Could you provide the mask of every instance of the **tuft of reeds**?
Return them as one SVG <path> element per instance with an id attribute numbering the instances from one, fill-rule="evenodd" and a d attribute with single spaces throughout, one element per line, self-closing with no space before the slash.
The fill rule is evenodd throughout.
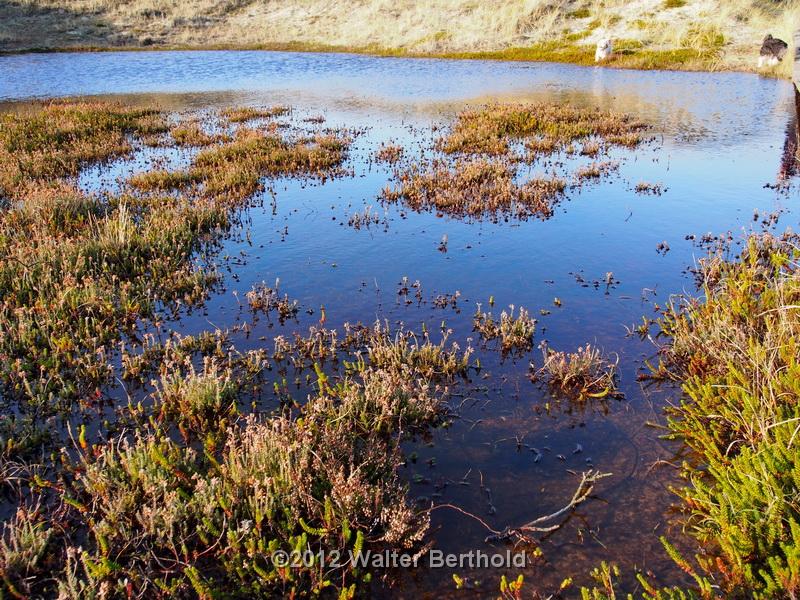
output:
<path id="1" fill-rule="evenodd" d="M 503 162 L 484 159 L 466 159 L 457 161 L 452 167 L 444 160 L 435 160 L 428 166 L 413 165 L 396 173 L 397 187 L 383 190 L 382 199 L 391 202 L 403 201 L 416 211 L 433 210 L 456 216 L 479 218 L 487 217 L 496 219 L 501 215 L 523 218 L 533 217 L 546 218 L 552 215 L 553 207 L 561 198 L 566 186 L 564 181 L 555 177 L 533 179 L 518 185 L 514 180 L 514 170 Z"/>
<path id="2" fill-rule="evenodd" d="M 623 139 L 636 146 L 642 139 L 641 134 L 647 125 L 620 114 L 559 104 L 497 104 L 474 109 L 469 109 L 459 114 L 449 134 L 437 141 L 437 147 L 447 153 L 460 153 L 497 155 L 509 153 L 509 142 L 516 140 L 525 140 L 540 154 L 546 149 L 551 151 L 577 141 L 584 141 L 587 146 L 595 145 L 599 151 L 598 139 L 614 145 Z"/>
<path id="3" fill-rule="evenodd" d="M 290 319 L 295 318 L 299 310 L 298 302 L 295 300 L 290 300 L 287 293 L 282 298 L 279 293 L 279 282 L 276 281 L 275 287 L 271 288 L 263 282 L 253 287 L 253 289 L 247 292 L 246 297 L 251 310 L 255 313 L 263 313 L 268 315 L 272 312 L 276 312 L 281 324 Z"/>
<path id="4" fill-rule="evenodd" d="M 220 112 L 221 116 L 232 123 L 242 123 L 257 119 L 269 119 L 287 114 L 292 110 L 289 107 L 278 105 L 275 106 L 261 108 L 259 107 L 234 107 L 225 109 Z"/>
<path id="5" fill-rule="evenodd" d="M 206 196 L 239 203 L 260 190 L 262 178 L 269 176 L 291 175 L 318 176 L 329 174 L 344 161 L 349 143 L 346 138 L 338 134 L 319 135 L 290 142 L 272 134 L 249 129 L 239 129 L 233 142 L 203 150 L 195 159 L 187 174 L 190 179 L 201 182 Z"/>
<path id="6" fill-rule="evenodd" d="M 427 334 L 419 338 L 410 332 L 400 330 L 393 339 L 389 333 L 388 325 L 381 325 L 379 321 L 373 328 L 367 341 L 367 351 L 369 363 L 375 367 L 401 373 L 418 373 L 427 380 L 432 381 L 446 380 L 465 375 L 469 367 L 469 360 L 473 350 L 469 347 L 462 353 L 458 344 L 446 345 L 446 336 L 438 343 L 433 343 Z"/>
<path id="7" fill-rule="evenodd" d="M 515 316 L 515 305 L 510 305 L 509 310 L 501 312 L 499 322 L 494 319 L 491 312 L 482 312 L 480 302 L 473 317 L 473 329 L 480 334 L 481 338 L 485 341 L 500 339 L 503 353 L 522 353 L 528 351 L 532 348 L 535 329 L 537 321 L 528 312 L 525 308 L 521 307 Z"/>
<path id="8" fill-rule="evenodd" d="M 545 346 L 543 350 L 544 358 L 543 366 L 534 373 L 534 379 L 544 379 L 553 391 L 570 399 L 580 402 L 595 398 L 617 397 L 616 372 L 617 360 L 612 361 L 605 357 L 600 349 L 587 344 L 572 353 L 555 351 Z"/>
<path id="9" fill-rule="evenodd" d="M 410 344 L 407 335 L 392 339 L 385 330 L 376 328 L 370 352 L 370 365 L 355 364 L 347 377 L 334 384 L 320 374 L 319 391 L 294 415 L 287 412 L 268 419 L 251 417 L 222 427 L 226 442 L 216 455 L 207 448 L 205 455 L 174 443 L 159 429 L 108 442 L 81 456 L 69 494 L 73 520 L 92 527 L 82 562 L 89 566 L 82 582 L 87 588 L 142 592 L 153 586 L 179 593 L 227 592 L 236 596 L 312 591 L 328 588 L 349 590 L 368 581 L 370 576 L 348 561 L 322 572 L 315 563 L 285 568 L 270 559 L 277 552 L 338 552 L 344 555 L 387 547 L 410 550 L 419 545 L 428 525 L 428 517 L 408 504 L 405 485 L 399 480 L 400 442 L 409 435 L 440 421 L 449 414 L 442 393 L 430 386 L 429 379 L 452 369 L 446 364 L 465 364 L 465 359 L 444 352 L 441 346 Z M 182 421 L 194 418 L 207 399 L 228 398 L 223 383 L 209 369 L 185 382 L 170 378 L 158 393 L 165 400 L 177 394 Z M 184 403 L 190 397 L 204 401 Z M 176 548 L 180 562 L 174 564 Z"/>

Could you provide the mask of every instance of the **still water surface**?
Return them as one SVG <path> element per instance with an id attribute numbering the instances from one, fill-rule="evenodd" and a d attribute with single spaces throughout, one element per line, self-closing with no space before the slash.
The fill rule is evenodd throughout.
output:
<path id="1" fill-rule="evenodd" d="M 27 100 L 59 96 L 105 96 L 133 103 L 155 103 L 175 112 L 202 111 L 230 104 L 289 104 L 295 121 L 323 114 L 325 127 L 342 126 L 361 129 L 347 163 L 354 175 L 315 184 L 288 179 L 271 182 L 261 205 L 248 211 L 241 229 L 224 242 L 220 253 L 226 285 L 211 297 L 204 308 L 170 325 L 183 333 L 236 325 L 243 317 L 240 302 L 255 283 L 281 281 L 281 289 L 314 313 L 282 326 L 263 320 L 237 342 L 243 349 L 272 344 L 274 335 L 308 331 L 324 305 L 330 327 L 379 319 L 437 331 L 444 320 L 453 341 L 478 347 L 483 370 L 466 390 L 460 420 L 407 448 L 417 458 L 404 467 L 412 495 L 424 503 L 434 496 L 481 516 L 499 530 L 557 510 L 573 493 L 577 473 L 591 466 L 614 475 L 598 484 L 596 497 L 571 516 L 564 527 L 543 541 L 544 561 L 524 570 L 530 586 L 551 589 L 570 574 L 579 581 L 602 560 L 616 561 L 626 570 L 650 570 L 661 583 L 678 583 L 680 576 L 665 557 L 657 536 L 678 537 L 679 527 L 669 522 L 674 469 L 656 461 L 675 462 L 680 448 L 660 440 L 651 423 L 663 421 L 662 408 L 679 397 L 675 390 L 644 389 L 636 380 L 656 346 L 626 335 L 626 330 L 675 294 L 695 289 L 687 270 L 705 251 L 688 237 L 731 232 L 734 237 L 758 228 L 765 215 L 781 210 L 777 230 L 795 224 L 798 192 L 782 160 L 793 107 L 790 84 L 749 75 L 622 71 L 547 64 L 391 59 L 321 53 L 183 52 L 39 54 L 0 57 L 0 102 L 15 111 Z M 380 205 L 376 197 L 391 177 L 391 169 L 371 159 L 381 142 L 400 143 L 413 155 L 430 146 L 432 125 L 447 124 L 464 105 L 496 101 L 560 101 L 626 112 L 654 124 L 655 141 L 632 154 L 615 150 L 611 157 L 623 160 L 618 173 L 598 184 L 575 188 L 549 221 L 469 222 Z M 540 351 L 504 361 L 495 347 L 481 348 L 470 327 L 477 302 L 485 308 L 493 295 L 496 313 L 510 304 L 527 307 L 540 320 L 535 340 L 569 352 L 588 341 L 619 357 L 623 399 L 581 408 L 559 405 L 528 378 L 530 362 L 541 364 Z M 438 548 L 448 551 L 492 550 L 479 524 L 451 510 L 434 511 L 432 527 Z M 118 189 L 119 179 L 149 167 L 153 150 L 143 150 L 132 157 L 84 172 L 79 183 L 88 190 Z M 440 596 L 453 590 L 452 571 L 417 569 L 390 593 L 398 597 Z M 496 595 L 499 573 L 461 569 L 456 572 L 484 582 L 474 595 Z M 359 231 L 347 225 L 349 215 L 370 205 L 384 222 Z M 407 303 L 396 292 L 403 278 L 421 283 L 423 301 Z M 433 308 L 432 297 L 459 290 L 459 311 Z M 633 190 L 639 181 L 664 184 L 663 196 L 639 195 Z M 161 150 L 161 156 L 178 166 L 191 158 L 187 151 Z M 525 445 L 546 449 L 538 463 Z M 602 283 L 609 271 L 619 283 L 608 288 Z M 531 173 L 547 172 L 540 164 Z"/>

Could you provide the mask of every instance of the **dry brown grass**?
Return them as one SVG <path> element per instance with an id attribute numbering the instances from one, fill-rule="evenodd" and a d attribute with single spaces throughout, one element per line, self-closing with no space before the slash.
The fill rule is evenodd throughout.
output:
<path id="1" fill-rule="evenodd" d="M 516 140 L 525 140 L 530 150 L 536 153 L 550 153 L 574 141 L 585 141 L 587 146 L 593 143 L 596 155 L 600 149 L 599 141 L 632 147 L 641 143 L 641 132 L 647 126 L 622 114 L 580 108 L 562 104 L 498 104 L 464 111 L 460 114 L 450 132 L 437 142 L 437 147 L 447 153 L 462 153 L 499 155 L 508 153 L 510 143 Z"/>
<path id="2" fill-rule="evenodd" d="M 544 218 L 551 216 L 554 205 L 561 199 L 566 185 L 564 181 L 555 177 L 534 179 L 518 185 L 514 180 L 514 169 L 505 162 L 482 159 L 460 159 L 452 165 L 442 160 L 435 160 L 429 165 L 413 165 L 396 173 L 397 187 L 384 189 L 383 198 L 391 202 L 403 201 L 415 211 L 433 210 L 459 217 L 486 218 L 498 218 L 502 215 L 517 218 L 537 217 Z"/>
<path id="3" fill-rule="evenodd" d="M 367 0 L 332 5 L 321 0 L 277 2 L 198 0 L 129 0 L 121 3 L 108 0 L 23 0 L 0 8 L 0 49 L 91 46 L 255 47 L 356 50 L 374 52 L 440 54 L 513 52 L 497 58 L 514 58 L 521 50 L 529 59 L 591 62 L 594 44 L 604 36 L 623 42 L 611 64 L 649 68 L 733 68 L 754 70 L 760 42 L 767 31 L 791 42 L 792 23 L 797 14 L 797 0 L 691 0 L 681 7 L 665 8 L 663 0 L 604 0 L 566 0 L 555 4 L 546 0 L 498 0 L 489 4 L 460 0 L 403 1 Z M 790 76 L 790 68 L 786 64 L 775 69 L 776 74 Z M 548 46 L 555 36 L 557 45 Z"/>
<path id="4" fill-rule="evenodd" d="M 309 176 L 331 175 L 339 167 L 345 158 L 349 142 L 340 132 L 288 141 L 270 132 L 240 127 L 233 140 L 223 144 L 208 147 L 197 155 L 188 169 L 175 171 L 157 170 L 135 174 L 128 182 L 137 191 L 164 191 L 183 188 L 193 185 L 198 187 L 206 199 L 237 203 L 251 196 L 261 188 L 262 178 L 303 173 Z"/>

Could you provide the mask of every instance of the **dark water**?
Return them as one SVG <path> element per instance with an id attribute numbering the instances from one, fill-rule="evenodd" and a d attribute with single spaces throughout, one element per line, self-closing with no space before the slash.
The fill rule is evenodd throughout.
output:
<path id="1" fill-rule="evenodd" d="M 527 307 L 539 320 L 536 343 L 545 339 L 553 349 L 572 351 L 588 341 L 619 357 L 623 399 L 578 408 L 560 405 L 528 380 L 529 362 L 542 363 L 537 349 L 522 358 L 502 360 L 496 348 L 478 349 L 486 378 L 476 377 L 454 425 L 408 447 L 418 458 L 404 468 L 414 497 L 442 493 L 441 499 L 478 515 L 496 528 L 517 525 L 558 509 L 569 499 L 589 458 L 597 469 L 614 474 L 598 484 L 596 498 L 580 507 L 564 527 L 543 541 L 544 560 L 526 570 L 527 589 L 553 590 L 567 575 L 585 583 L 587 572 L 602 560 L 616 561 L 626 570 L 652 570 L 657 581 L 676 584 L 680 576 L 665 557 L 657 536 L 679 537 L 679 526 L 669 524 L 671 495 L 666 486 L 676 483 L 673 467 L 653 464 L 673 460 L 679 448 L 662 441 L 648 422 L 661 422 L 664 404 L 679 398 L 674 390 L 645 390 L 635 379 L 656 347 L 626 335 L 625 326 L 640 322 L 673 294 L 695 289 L 687 270 L 704 251 L 685 236 L 732 232 L 735 237 L 760 226 L 753 215 L 782 211 L 777 228 L 794 225 L 797 188 L 790 180 L 775 188 L 782 172 L 781 157 L 794 104 L 790 84 L 749 75 L 619 71 L 545 64 L 388 59 L 357 56 L 251 52 L 156 52 L 0 56 L 0 102 L 69 95 L 101 95 L 160 105 L 175 111 L 200 111 L 222 105 L 287 103 L 295 108 L 294 120 L 322 114 L 326 125 L 365 128 L 354 144 L 348 164 L 355 176 L 312 185 L 294 180 L 273 181 L 261 207 L 250 209 L 241 233 L 225 241 L 221 256 L 227 266 L 225 289 L 211 297 L 204 310 L 171 325 L 183 333 L 234 325 L 243 317 L 239 302 L 254 283 L 281 281 L 281 290 L 316 312 L 280 328 L 262 320 L 237 344 L 244 348 L 268 344 L 276 333 L 305 332 L 325 306 L 329 326 L 379 319 L 437 331 L 444 320 L 454 342 L 481 347 L 470 328 L 476 303 L 495 297 L 495 314 L 510 304 Z M 431 141 L 430 125 L 449 122 L 462 106 L 493 100 L 555 100 L 627 112 L 653 123 L 656 141 L 632 154 L 616 151 L 612 157 L 624 159 L 618 174 L 598 184 L 572 190 L 550 221 L 468 222 L 384 207 L 375 199 L 390 178 L 390 170 L 369 160 L 381 142 L 394 141 L 414 152 Z M 480 525 L 456 511 L 434 511 L 432 528 L 438 547 L 446 551 L 492 550 Z M 395 594 L 402 597 L 439 596 L 454 589 L 451 570 L 420 569 L 405 576 Z M 115 189 L 116 179 L 146 168 L 151 155 L 144 153 L 83 174 L 81 184 L 88 189 Z M 349 215 L 370 205 L 388 223 L 357 230 L 347 225 Z M 483 580 L 477 596 L 496 595 L 500 572 L 459 569 L 459 574 Z M 407 304 L 396 294 L 402 278 L 421 282 L 423 303 Z M 432 307 L 433 295 L 460 291 L 459 312 Z M 633 189 L 639 181 L 661 182 L 668 190 L 661 196 L 638 195 Z M 537 464 L 527 449 L 518 450 L 516 438 L 538 448 L 549 448 Z M 609 272 L 621 282 L 610 289 L 591 285 Z M 185 151 L 167 150 L 166 155 L 176 165 L 189 159 Z M 486 487 L 490 488 L 496 514 L 489 514 Z M 656 252 L 661 241 L 670 245 L 667 254 Z M 438 249 L 446 234 L 447 253 Z M 553 312 L 539 317 L 540 307 Z"/>

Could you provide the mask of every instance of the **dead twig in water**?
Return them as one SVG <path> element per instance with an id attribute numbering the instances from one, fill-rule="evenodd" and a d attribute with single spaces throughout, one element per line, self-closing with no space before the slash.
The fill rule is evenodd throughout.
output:
<path id="1" fill-rule="evenodd" d="M 581 480 L 575 492 L 569 502 L 562 508 L 550 514 L 543 516 L 517 527 L 506 526 L 503 530 L 495 530 L 482 518 L 455 505 L 447 503 L 433 506 L 430 510 L 441 508 L 449 508 L 457 511 L 471 518 L 479 523 L 491 533 L 483 540 L 487 543 L 491 542 L 506 541 L 512 539 L 526 543 L 533 543 L 532 533 L 550 533 L 560 528 L 564 524 L 562 522 L 551 525 L 544 525 L 566 514 L 588 499 L 594 489 L 594 485 L 600 480 L 613 474 L 592 470 L 581 473 Z"/>

